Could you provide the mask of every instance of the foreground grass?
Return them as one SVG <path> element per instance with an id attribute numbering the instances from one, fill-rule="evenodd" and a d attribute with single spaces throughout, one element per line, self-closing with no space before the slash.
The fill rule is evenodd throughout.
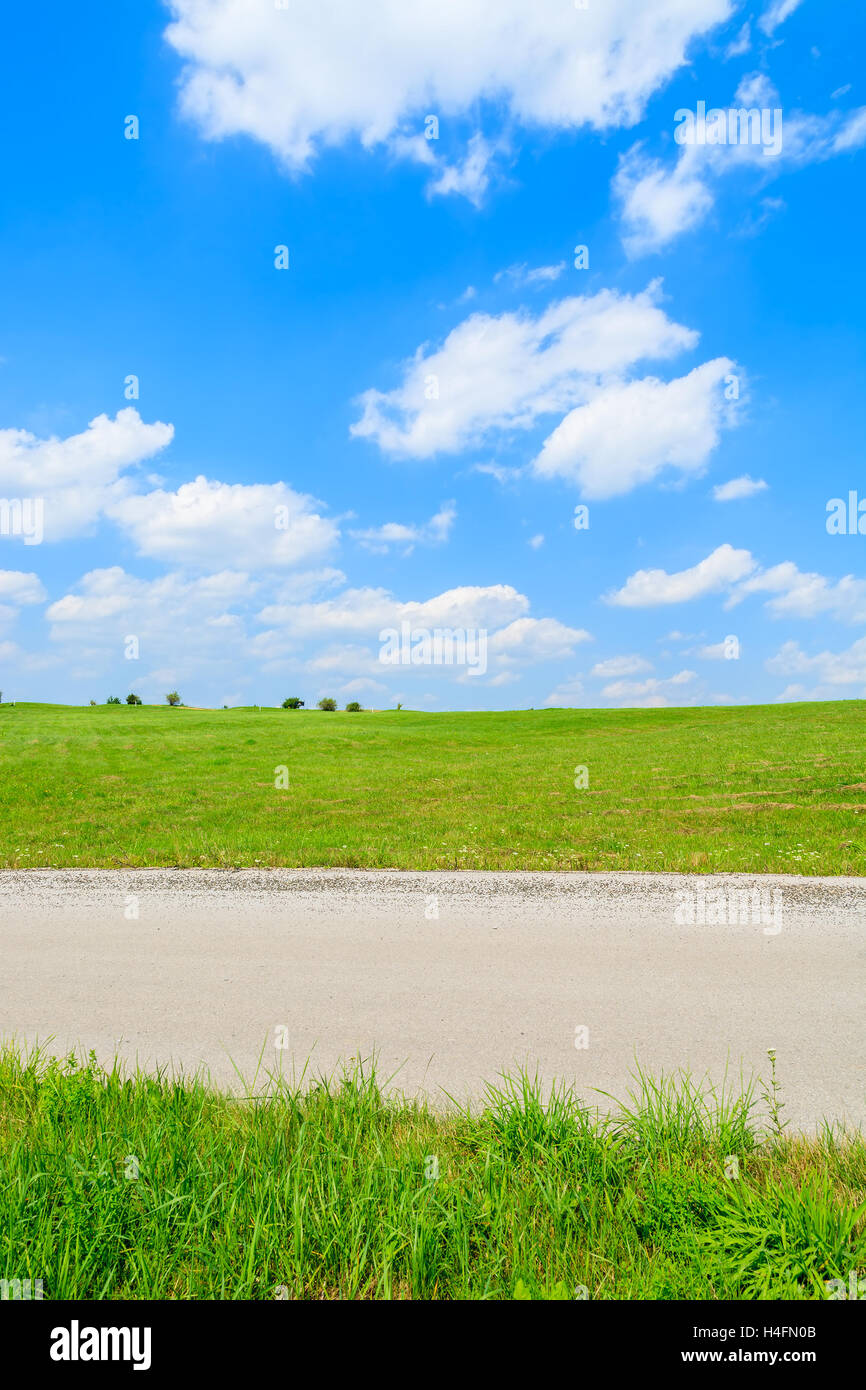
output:
<path id="1" fill-rule="evenodd" d="M 95 1063 L 21 1055 L 9 1047 L 0 1054 L 0 1278 L 42 1279 L 45 1298 L 307 1299 L 826 1298 L 828 1280 L 866 1274 L 866 1145 L 861 1137 L 769 1138 L 757 1123 L 753 1096 L 705 1095 L 687 1078 L 654 1084 L 644 1077 L 633 1103 L 612 1117 L 598 1121 L 566 1091 L 543 1097 L 525 1078 L 490 1088 L 484 1109 L 437 1116 L 420 1105 L 384 1099 L 373 1078 L 360 1072 L 301 1091 L 276 1081 L 269 1096 L 240 1101 L 212 1092 L 201 1083 L 102 1071 Z"/>
<path id="2" fill-rule="evenodd" d="M 626 869 L 864 874 L 866 868 L 862 815 L 866 808 L 866 706 L 859 701 L 729 709 L 577 710 L 436 714 L 397 712 L 357 714 L 256 710 L 202 711 L 149 707 L 0 706 L 0 867 L 219 866 L 325 866 L 420 869 Z M 589 786 L 575 788 L 575 768 L 586 767 Z M 288 788 L 275 787 L 278 768 L 286 768 Z"/>

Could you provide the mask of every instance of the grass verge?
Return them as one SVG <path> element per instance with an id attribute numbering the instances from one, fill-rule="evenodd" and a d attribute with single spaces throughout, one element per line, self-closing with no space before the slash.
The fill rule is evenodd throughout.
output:
<path id="1" fill-rule="evenodd" d="M 0 1273 L 7 1279 L 42 1279 L 45 1298 L 60 1299 L 764 1299 L 822 1299 L 866 1265 L 866 1142 L 828 1129 L 818 1137 L 787 1137 L 778 1124 L 760 1125 L 754 1093 L 708 1093 L 686 1076 L 658 1081 L 639 1075 L 633 1098 L 617 1112 L 600 1120 L 563 1089 L 545 1095 L 527 1077 L 503 1078 L 476 1112 L 433 1113 L 422 1104 L 384 1097 L 373 1073 L 359 1070 L 300 1090 L 276 1079 L 268 1095 L 239 1101 L 213 1091 L 200 1081 L 103 1070 L 91 1059 L 60 1059 L 7 1047 L 0 1052 Z"/>

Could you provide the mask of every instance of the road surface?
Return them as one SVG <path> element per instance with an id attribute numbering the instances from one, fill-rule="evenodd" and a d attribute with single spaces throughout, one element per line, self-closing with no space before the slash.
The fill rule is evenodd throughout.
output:
<path id="1" fill-rule="evenodd" d="M 586 1102 L 609 1108 L 602 1093 L 626 1097 L 636 1062 L 654 1074 L 684 1067 L 715 1080 L 768 1073 L 766 1049 L 775 1047 L 789 1122 L 808 1130 L 825 1119 L 863 1125 L 866 1116 L 866 879 L 675 875 L 314 870 L 150 870 L 0 872 L 0 1035 L 30 1042 L 52 1040 L 51 1051 L 94 1048 L 102 1061 L 116 1054 L 145 1066 L 205 1067 L 216 1085 L 237 1088 L 269 1071 L 325 1073 L 347 1059 L 377 1052 L 379 1074 L 408 1095 L 422 1091 L 437 1104 L 478 1096 L 501 1071 L 521 1066 L 572 1085 Z"/>

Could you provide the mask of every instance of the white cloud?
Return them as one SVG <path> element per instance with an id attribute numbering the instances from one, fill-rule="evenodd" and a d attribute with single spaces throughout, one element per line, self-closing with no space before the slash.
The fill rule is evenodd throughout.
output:
<path id="1" fill-rule="evenodd" d="M 760 199 L 756 205 L 747 210 L 746 214 L 736 230 L 737 235 L 744 237 L 755 237 L 771 219 L 775 215 L 786 211 L 787 205 L 782 198 L 768 196 Z"/>
<path id="2" fill-rule="evenodd" d="M 787 561 L 762 569 L 748 550 L 737 550 L 725 543 L 696 565 L 680 572 L 669 573 L 662 569 L 641 570 L 630 576 L 621 589 L 606 596 L 607 602 L 626 607 L 646 607 L 685 601 L 728 590 L 724 607 L 729 610 L 753 594 L 770 594 L 765 607 L 772 617 L 810 619 L 825 616 L 853 624 L 866 622 L 866 580 L 849 575 L 835 581 L 817 573 L 800 571 L 794 562 Z M 686 634 L 670 633 L 667 640 L 686 640 Z"/>
<path id="3" fill-rule="evenodd" d="M 750 24 L 748 21 L 744 23 L 736 36 L 727 47 L 724 53 L 725 60 L 729 60 L 734 57 L 740 56 L 749 50 L 751 46 L 751 31 Z"/>
<path id="4" fill-rule="evenodd" d="M 619 204 L 623 227 L 622 240 L 628 254 L 634 257 L 662 250 L 681 235 L 702 224 L 715 204 L 715 185 L 722 177 L 745 170 L 764 182 L 787 172 L 861 148 L 866 142 L 866 106 L 846 112 L 836 111 L 821 115 L 785 110 L 781 123 L 774 126 L 781 144 L 775 154 L 768 158 L 761 143 L 683 144 L 676 159 L 666 162 L 648 156 L 640 143 L 623 154 L 612 184 L 612 191 Z M 778 93 L 763 73 L 748 74 L 739 86 L 732 109 L 782 109 Z M 765 201 L 763 223 L 775 206 Z M 753 234 L 761 224 L 757 220 L 749 225 Z"/>
<path id="5" fill-rule="evenodd" d="M 736 89 L 734 103 L 734 107 L 749 107 L 768 108 L 779 104 L 779 93 L 772 81 L 766 73 L 757 70 L 743 75 Z"/>
<path id="6" fill-rule="evenodd" d="M 532 665 L 554 660 L 564 659 L 572 656 L 576 645 L 591 640 L 591 636 L 586 630 L 570 628 L 557 620 L 549 618 L 537 619 L 522 616 L 488 637 L 488 650 L 500 665 L 508 666 L 515 664 Z"/>
<path id="7" fill-rule="evenodd" d="M 65 656 L 68 674 L 74 679 L 96 679 L 110 671 L 122 670 L 128 688 L 147 698 L 161 700 L 165 690 L 182 681 L 237 680 L 238 669 L 245 669 L 259 655 L 250 647 L 243 617 L 232 609 L 249 607 L 258 587 L 248 574 L 226 571 L 195 579 L 174 572 L 152 580 L 140 580 L 116 566 L 87 572 L 71 592 L 49 606 L 50 639 Z M 139 644 L 139 659 L 124 660 L 127 636 L 135 636 Z"/>
<path id="8" fill-rule="evenodd" d="M 499 272 L 494 275 L 494 282 L 498 283 L 504 279 L 510 280 L 517 286 L 533 286 L 541 284 L 548 284 L 558 279 L 566 269 L 566 261 L 561 261 L 555 264 L 544 265 L 532 268 L 525 263 L 514 264 Z"/>
<path id="9" fill-rule="evenodd" d="M 857 639 L 847 650 L 835 653 L 826 650 L 813 656 L 806 655 L 795 640 L 783 644 L 778 653 L 764 664 L 768 672 L 785 676 L 807 674 L 817 679 L 821 685 L 834 686 L 866 685 L 866 637 Z"/>
<path id="10" fill-rule="evenodd" d="M 345 695 L 354 695 L 368 692 L 377 693 L 387 693 L 387 686 L 371 678 L 363 677 L 348 681 L 341 688 L 341 693 Z"/>
<path id="11" fill-rule="evenodd" d="M 866 623 L 866 581 L 850 574 L 835 582 L 817 573 L 801 572 L 793 562 L 787 561 L 761 571 L 737 586 L 726 606 L 732 607 L 748 595 L 756 593 L 769 593 L 774 596 L 764 605 L 771 616 L 779 618 L 800 618 L 809 619 L 826 615 L 847 623 Z"/>
<path id="12" fill-rule="evenodd" d="M 109 506 L 129 491 L 131 483 L 121 475 L 129 468 L 153 457 L 172 441 L 174 426 L 160 422 L 146 424 L 133 407 L 120 410 L 113 421 L 104 413 L 92 419 L 85 431 L 67 438 L 39 438 L 25 430 L 0 429 L 0 494 L 7 497 L 44 498 L 44 537 L 48 542 L 87 533 Z"/>
<path id="13" fill-rule="evenodd" d="M 524 311 L 499 315 L 473 314 L 452 330 L 439 350 L 428 351 L 424 344 L 404 366 L 402 385 L 387 393 L 373 388 L 362 394 L 363 416 L 350 428 L 353 436 L 372 440 L 391 455 L 425 458 L 440 452 L 455 452 L 483 441 L 490 432 L 529 428 L 543 415 L 560 414 L 587 400 L 595 383 L 603 376 L 619 373 L 643 359 L 664 359 L 695 345 L 698 334 L 669 320 L 658 304 L 660 282 L 653 282 L 644 293 L 631 296 L 604 290 L 592 296 L 561 299 L 535 317 Z"/>
<path id="14" fill-rule="evenodd" d="M 359 679 L 373 680 L 373 675 L 381 675 L 386 668 L 378 661 L 377 654 L 369 648 L 356 644 L 349 643 L 341 644 L 332 644 L 310 656 L 305 664 L 305 669 L 315 674 L 336 675 L 366 671 L 368 675 Z"/>
<path id="15" fill-rule="evenodd" d="M 732 659 L 729 655 L 728 644 L 724 641 L 717 643 L 703 646 L 697 650 L 698 657 L 705 660 L 715 660 Z"/>
<path id="16" fill-rule="evenodd" d="M 855 110 L 835 134 L 832 143 L 832 153 L 841 153 L 861 147 L 866 141 L 866 107 L 862 107 Z"/>
<path id="17" fill-rule="evenodd" d="M 653 669 L 650 663 L 638 655 L 625 655 L 617 657 L 609 658 L 594 665 L 591 674 L 596 677 L 607 679 L 635 674 Z"/>
<path id="18" fill-rule="evenodd" d="M 305 169 L 320 149 L 358 138 L 367 149 L 423 129 L 424 115 L 434 112 L 442 122 L 475 114 L 481 101 L 500 104 L 509 121 L 556 130 L 591 126 L 600 130 L 636 123 L 650 98 L 685 61 L 690 44 L 732 14 L 731 0 L 657 0 L 651 7 L 633 0 L 612 0 L 580 12 L 559 0 L 498 0 L 440 0 L 434 7 L 387 0 L 365 7 L 352 0 L 295 0 L 280 10 L 273 2 L 251 6 L 247 0 L 172 0 L 173 21 L 165 36 L 186 62 L 181 79 L 181 107 L 209 140 L 243 133 L 267 145 L 286 169 Z"/>
<path id="19" fill-rule="evenodd" d="M 61 659 L 53 654 L 28 651 L 13 641 L 1 641 L 0 646 L 0 662 L 4 662 L 4 690 L 7 701 L 11 698 L 9 681 L 19 672 L 37 672 L 55 668 L 62 665 Z"/>
<path id="20" fill-rule="evenodd" d="M 502 486 L 516 481 L 523 474 L 523 470 L 519 468 L 502 466 L 491 463 L 475 464 L 469 471 L 475 473 L 491 476 Z"/>
<path id="21" fill-rule="evenodd" d="M 447 195 L 463 195 L 478 208 L 482 203 L 490 182 L 490 168 L 495 150 L 479 133 L 469 140 L 466 156 L 459 163 L 452 165 L 443 165 L 438 174 L 428 185 L 428 196 Z"/>
<path id="22" fill-rule="evenodd" d="M 378 527 L 351 531 L 350 535 L 373 553 L 387 553 L 391 546 L 405 546 L 404 554 L 410 554 L 416 544 L 427 545 L 438 545 L 447 542 L 457 514 L 455 502 L 449 501 L 443 503 L 439 511 L 422 526 L 405 525 L 400 523 L 386 523 Z"/>
<path id="23" fill-rule="evenodd" d="M 690 683 L 696 679 L 696 673 L 686 669 L 669 678 L 664 679 L 652 677 L 640 682 L 623 680 L 614 682 L 604 687 L 602 693 L 605 697 L 613 699 L 650 697 L 654 699 L 665 698 L 665 692 L 670 692 Z"/>
<path id="24" fill-rule="evenodd" d="M 622 156 L 612 186 L 613 195 L 620 205 L 620 214 L 624 224 L 623 244 L 629 257 L 635 257 L 659 251 L 680 235 L 703 222 L 714 201 L 712 193 L 698 171 L 689 146 L 673 166 L 666 166 L 660 161 L 646 156 L 641 145 L 636 145 Z"/>
<path id="25" fill-rule="evenodd" d="M 257 616 L 264 624 L 282 626 L 291 635 L 320 637 L 341 633 L 356 633 L 376 637 L 382 628 L 399 626 L 404 620 L 417 628 L 456 628 L 495 629 L 527 613 L 530 601 L 508 584 L 488 586 L 464 586 L 446 591 L 426 601 L 401 602 L 385 589 L 350 589 L 334 598 L 315 603 L 267 605 Z"/>
<path id="26" fill-rule="evenodd" d="M 275 597 L 277 602 L 288 603 L 308 600 L 330 589 L 341 588 L 346 584 L 346 575 L 338 569 L 331 566 L 309 571 L 299 571 L 289 575 L 279 584 Z"/>
<path id="27" fill-rule="evenodd" d="M 35 573 L 6 570 L 0 570 L 0 600 L 4 605 L 19 606 L 35 604 L 45 601 L 47 596 L 41 581 Z"/>
<path id="28" fill-rule="evenodd" d="M 480 132 L 469 138 L 464 157 L 451 164 L 434 154 L 434 144 L 421 133 L 394 135 L 388 142 L 389 152 L 398 159 L 407 159 L 420 164 L 432 173 L 425 191 L 428 199 L 437 196 L 457 195 L 465 197 L 477 207 L 481 206 L 489 187 L 496 157 L 508 151 L 504 139 L 489 143 Z M 476 290 L 471 286 L 460 296 L 460 300 L 474 298 Z"/>
<path id="29" fill-rule="evenodd" d="M 720 502 L 744 499 L 766 490 L 769 485 L 763 480 L 754 480 L 748 475 L 743 475 L 713 487 L 713 499 Z"/>
<path id="30" fill-rule="evenodd" d="M 545 478 L 560 477 L 576 484 L 586 499 L 603 499 L 623 494 L 652 479 L 667 466 L 686 474 L 702 473 L 709 456 L 718 443 L 721 427 L 730 418 L 728 404 L 723 397 L 722 382 L 734 365 L 728 358 L 719 358 L 696 368 L 685 376 L 666 383 L 654 378 L 603 387 L 588 403 L 572 410 L 548 438 L 533 464 L 536 474 Z"/>
<path id="31" fill-rule="evenodd" d="M 339 571 L 323 569 L 277 581 L 273 571 L 258 580 L 245 572 L 227 571 L 195 578 L 179 570 L 152 580 L 139 579 L 117 566 L 90 572 L 46 610 L 50 639 L 71 680 L 125 685 L 149 700 L 161 701 L 166 690 L 213 683 L 226 690 L 253 684 L 262 674 L 291 673 L 294 683 L 305 673 L 319 680 L 341 680 L 345 694 L 363 690 L 384 691 L 393 669 L 380 661 L 380 631 L 407 623 L 411 629 L 471 629 L 486 635 L 474 643 L 477 658 L 469 664 L 485 672 L 477 656 L 489 657 L 489 683 L 498 686 L 517 679 L 524 668 L 572 657 L 576 647 L 591 635 L 551 618 L 529 618 L 529 600 L 509 585 L 462 586 L 419 600 L 400 600 L 384 589 L 349 589 L 331 597 L 306 600 L 300 594 L 322 594 L 344 579 Z M 476 683 L 462 664 L 401 666 L 401 678 Z M 17 601 L 38 601 L 43 595 L 34 576 L 20 575 L 3 580 L 0 591 Z M 27 654 L 9 646 L 9 674 L 27 669 Z M 138 657 L 129 661 L 128 641 L 133 636 L 138 644 Z"/>
<path id="32" fill-rule="evenodd" d="M 574 677 L 558 686 L 544 701 L 544 705 L 548 707 L 569 707 L 583 695 L 583 686 L 579 677 Z"/>
<path id="33" fill-rule="evenodd" d="M 726 589 L 752 572 L 757 564 L 748 550 L 738 550 L 724 543 L 696 565 L 682 571 L 669 573 L 661 569 L 639 571 L 629 577 L 622 589 L 607 596 L 607 601 L 618 606 L 633 607 L 646 607 L 687 601 Z"/>
<path id="34" fill-rule="evenodd" d="M 772 35 L 777 27 L 783 23 L 801 4 L 803 0 L 774 0 L 760 17 L 759 22 L 760 27 L 765 34 Z"/>
<path id="35" fill-rule="evenodd" d="M 534 535 L 529 539 L 528 544 L 532 549 L 539 549 L 544 544 L 545 538 L 542 532 Z"/>
<path id="36" fill-rule="evenodd" d="M 255 594 L 256 585 L 247 574 L 230 571 L 225 571 L 191 581 L 178 574 L 169 574 L 150 581 L 138 579 L 128 574 L 119 566 L 89 571 L 80 582 L 81 593 L 66 595 L 49 606 L 45 615 L 49 621 L 65 627 L 82 622 L 101 622 L 107 618 L 132 614 L 146 604 L 161 612 L 166 622 L 171 623 L 174 603 L 181 604 L 183 600 L 193 600 L 203 608 L 222 610 L 225 604 Z"/>
<path id="37" fill-rule="evenodd" d="M 204 566 L 225 564 L 228 558 L 234 566 L 248 568 L 295 566 L 319 558 L 332 548 L 340 534 L 336 523 L 319 515 L 315 500 L 283 484 L 226 484 L 199 476 L 193 481 L 182 485 L 174 492 L 156 491 L 123 499 L 110 507 L 110 515 L 129 533 L 140 553 L 172 562 Z"/>

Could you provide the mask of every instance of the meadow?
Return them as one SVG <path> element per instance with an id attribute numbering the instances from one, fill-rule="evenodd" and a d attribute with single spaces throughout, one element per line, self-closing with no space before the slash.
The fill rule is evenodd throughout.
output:
<path id="1" fill-rule="evenodd" d="M 0 867 L 166 867 L 324 866 L 365 868 L 732 871 L 860 875 L 866 871 L 862 815 L 866 812 L 866 705 L 859 701 L 731 708 L 518 711 L 501 713 L 323 712 L 257 708 L 209 710 L 147 706 L 70 707 L 28 704 L 0 705 Z"/>
<path id="2" fill-rule="evenodd" d="M 25 1055 L 8 1046 L 0 1054 L 0 1278 L 41 1281 L 45 1299 L 821 1299 L 847 1296 L 866 1265 L 866 1142 L 828 1130 L 815 1138 L 786 1137 L 777 1092 L 709 1094 L 686 1076 L 655 1082 L 643 1076 L 621 1110 L 600 1121 L 563 1090 L 545 1095 L 526 1076 L 500 1079 L 478 1110 L 433 1114 L 421 1103 L 383 1097 L 370 1068 L 294 1089 L 275 1078 L 268 1098 L 234 1099 L 213 1092 L 200 1080 L 105 1071 L 91 1060 Z"/>

